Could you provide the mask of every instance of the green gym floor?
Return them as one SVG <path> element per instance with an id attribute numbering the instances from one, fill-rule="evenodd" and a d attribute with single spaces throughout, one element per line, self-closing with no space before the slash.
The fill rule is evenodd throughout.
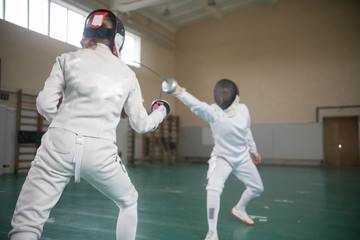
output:
<path id="1" fill-rule="evenodd" d="M 335 240 L 353 240 L 360 239 L 360 168 L 301 167 L 279 166 L 259 166 L 259 171 L 264 183 L 265 190 L 262 196 L 254 200 L 247 208 L 249 215 L 255 219 L 255 226 L 247 226 L 239 220 L 231 215 L 230 211 L 237 202 L 245 187 L 232 174 L 226 183 L 221 199 L 221 206 L 219 215 L 218 230 L 220 240 L 294 240 L 298 239 Z M 207 168 L 206 164 L 190 164 L 184 165 L 133 167 L 127 167 L 130 177 L 139 193 L 138 210 L 139 217 L 137 235 L 138 240 L 203 240 L 207 232 L 205 179 Z M 65 190 L 60 200 L 53 210 L 48 221 L 45 225 L 42 240 L 108 240 L 115 239 L 115 229 L 117 214 L 117 206 L 84 181 L 76 184 L 72 181 Z M 0 239 L 7 239 L 7 233 L 10 229 L 10 221 L 19 192 L 26 176 L 26 173 L 14 175 L 10 174 L 0 175 Z"/>

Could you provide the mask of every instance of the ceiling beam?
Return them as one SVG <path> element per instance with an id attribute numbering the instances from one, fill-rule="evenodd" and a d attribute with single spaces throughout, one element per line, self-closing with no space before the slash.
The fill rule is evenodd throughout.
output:
<path id="1" fill-rule="evenodd" d="M 138 10 L 137 12 L 141 14 L 143 16 L 147 18 L 157 24 L 169 31 L 174 33 L 178 30 L 177 29 L 168 24 L 164 21 L 158 18 L 153 16 L 153 15 L 147 13 L 147 11 L 143 9 L 144 10 Z"/>
<path id="2" fill-rule="evenodd" d="M 147 7 L 155 5 L 163 4 L 167 2 L 166 0 L 137 0 L 129 2 L 128 0 L 111 0 L 110 6 L 112 7 L 110 8 L 121 12 L 128 12 L 133 11 Z"/>
<path id="3" fill-rule="evenodd" d="M 208 11 L 213 17 L 217 19 L 221 19 L 223 16 L 223 14 L 217 9 L 216 5 L 214 6 L 209 6 L 208 4 L 208 0 L 197 0 L 200 2 L 204 9 Z"/>

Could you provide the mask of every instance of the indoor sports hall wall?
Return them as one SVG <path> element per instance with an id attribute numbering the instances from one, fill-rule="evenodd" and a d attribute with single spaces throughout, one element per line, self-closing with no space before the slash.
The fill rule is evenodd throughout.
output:
<path id="1" fill-rule="evenodd" d="M 175 35 L 175 49 L 165 48 L 143 37 L 141 62 L 163 73 L 167 77 L 175 77 L 180 84 L 201 100 L 213 103 L 212 93 L 215 82 L 221 78 L 229 78 L 235 81 L 240 89 L 241 101 L 249 107 L 253 125 L 252 130 L 260 152 L 265 159 L 281 161 L 285 164 L 299 160 L 312 165 L 320 164 L 323 159 L 323 147 L 322 124 L 316 122 L 315 109 L 320 106 L 360 105 L 360 14 L 360 2 L 356 0 L 337 1 L 333 0 L 304 1 L 300 0 L 278 0 L 276 4 L 254 6 L 228 14 L 220 20 L 205 21 L 180 29 Z M 50 72 L 56 56 L 64 52 L 75 50 L 75 47 L 36 33 L 0 19 L 1 88 L 13 91 L 20 89 L 28 93 L 37 94 L 42 88 L 45 80 Z M 180 157 L 185 158 L 203 159 L 208 157 L 212 146 L 210 133 L 206 123 L 194 115 L 172 96 L 166 96 L 172 107 L 172 112 L 180 116 L 181 131 L 180 140 Z M 144 68 L 134 68 L 143 91 L 144 105 L 148 107 L 154 99 L 159 96 L 159 79 Z M 321 116 L 360 115 L 359 109 L 347 110 L 324 111 Z"/>
<path id="2" fill-rule="evenodd" d="M 50 73 L 52 67 L 55 62 L 55 57 L 64 52 L 73 51 L 77 48 L 73 46 L 69 45 L 35 32 L 29 30 L 6 21 L 0 18 L 0 47 L 1 69 L 1 88 L 12 91 L 16 91 L 21 88 L 25 92 L 31 94 L 37 94 L 42 88 L 46 79 Z"/>
<path id="3" fill-rule="evenodd" d="M 241 101 L 249 107 L 253 124 L 276 123 L 306 123 L 315 121 L 315 108 L 321 106 L 360 105 L 360 100 L 360 2 L 356 0 L 339 1 L 335 0 L 319 0 L 313 1 L 291 0 L 281 0 L 273 5 L 261 5 L 255 6 L 228 14 L 221 20 L 204 21 L 181 29 L 177 32 L 176 76 L 180 84 L 200 99 L 209 102 L 213 102 L 212 90 L 215 82 L 222 78 L 228 78 L 233 80 L 239 85 Z M 182 114 L 183 126 L 204 125 L 202 121 L 194 116 L 179 101 L 178 109 Z"/>
<path id="4" fill-rule="evenodd" d="M 63 53 L 76 50 L 76 47 L 29 30 L 0 19 L 0 44 L 1 76 L 0 89 L 15 92 L 21 88 L 24 93 L 35 94 L 42 90 L 45 80 L 49 75 L 56 57 Z M 13 172 L 14 166 L 15 133 L 16 129 L 16 110 L 14 104 L 6 104 L 6 101 L 0 101 L 0 174 Z M 156 43 L 147 37 L 143 37 L 141 41 L 141 46 L 142 52 L 141 59 L 144 64 L 160 72 L 166 77 L 174 76 L 174 71 L 175 53 L 173 49 L 166 48 Z M 145 68 L 138 68 L 132 67 L 136 74 L 142 90 L 144 101 L 144 105 L 149 112 L 152 101 L 159 98 L 161 80 L 155 75 Z M 123 155 L 125 160 L 126 156 L 127 140 L 127 122 L 123 121 L 117 131 L 123 135 L 118 136 L 118 146 Z M 175 101 L 174 97 L 162 95 L 173 107 Z M 171 110 L 173 114 L 177 114 L 174 106 Z"/>
<path id="5" fill-rule="evenodd" d="M 16 91 L 21 88 L 25 93 L 36 94 L 42 89 L 45 81 L 49 75 L 53 65 L 55 62 L 55 58 L 65 52 L 73 51 L 77 49 L 76 47 L 21 27 L 6 21 L 0 19 L 0 55 L 2 67 L 1 75 L 1 88 L 11 91 Z M 142 38 L 142 53 L 141 58 L 143 63 L 159 71 L 164 71 L 164 76 L 168 77 L 174 75 L 174 50 L 167 49 L 147 40 L 146 38 Z M 161 81 L 158 77 L 149 71 L 143 68 L 136 68 L 132 68 L 136 73 L 141 87 L 143 90 L 144 104 L 150 111 L 150 106 L 153 100 L 159 97 L 159 93 Z M 167 96 L 166 98 L 171 104 L 174 99 Z"/>
<path id="6" fill-rule="evenodd" d="M 262 156 L 264 164 L 289 165 L 299 165 L 318 166 L 323 165 L 324 156 L 323 151 L 322 123 L 290 123 L 288 124 L 256 124 L 252 126 L 252 133 L 257 145 L 258 150 Z M 180 145 L 182 157 L 188 161 L 193 162 L 197 161 L 204 162 L 208 160 L 212 149 L 213 143 L 211 136 L 211 132 L 208 126 L 193 126 L 189 127 L 182 127 L 181 132 L 183 136 L 189 136 L 180 139 Z"/>
<path id="7" fill-rule="evenodd" d="M 323 159 L 323 141 L 321 119 L 324 116 L 360 115 L 360 109 L 337 109 L 333 111 L 323 111 L 320 117 L 320 123 L 316 123 L 316 107 L 324 106 L 360 105 L 360 2 L 355 0 L 340 1 L 332 0 L 303 1 L 298 0 L 282 0 L 273 5 L 259 5 L 228 14 L 221 21 L 214 20 L 206 21 L 180 29 L 177 33 L 176 75 L 180 84 L 201 100 L 213 103 L 213 85 L 221 78 L 233 79 L 239 86 L 241 102 L 246 104 L 250 110 L 253 134 L 264 159 L 269 160 L 276 159 L 281 162 L 289 160 L 306 164 L 319 165 Z M 207 158 L 211 150 L 211 143 L 197 140 L 204 135 L 210 137 L 207 124 L 177 101 L 177 110 L 182 116 L 181 153 L 183 157 L 191 158 L 202 157 Z"/>

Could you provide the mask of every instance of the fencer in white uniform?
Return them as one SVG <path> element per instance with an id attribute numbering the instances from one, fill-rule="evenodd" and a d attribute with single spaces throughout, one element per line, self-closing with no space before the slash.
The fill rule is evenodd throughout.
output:
<path id="1" fill-rule="evenodd" d="M 43 226 L 48 218 L 51 210 L 59 199 L 65 187 L 73 177 L 77 183 L 81 177 L 116 203 L 119 208 L 116 236 L 117 240 L 135 240 L 137 221 L 137 202 L 138 194 L 132 183 L 120 158 L 115 144 L 116 138 L 116 129 L 121 117 L 121 112 L 123 108 L 128 116 L 131 127 L 139 133 L 154 130 L 167 114 L 163 103 L 149 115 L 144 107 L 139 83 L 133 71 L 116 56 L 121 49 L 125 35 L 122 24 L 111 11 L 103 10 L 97 10 L 89 15 L 84 32 L 83 45 L 92 45 L 91 47 L 64 54 L 57 58 L 50 75 L 46 81 L 43 89 L 37 97 L 37 108 L 40 114 L 51 123 L 48 130 L 44 135 L 18 199 L 12 220 L 12 229 L 9 234 L 11 240 L 28 240 L 39 239 L 43 230 Z M 103 38 L 110 39 L 110 43 L 114 41 L 114 54 L 110 46 L 100 43 Z M 62 102 L 58 108 L 60 97 L 64 97 Z M 104 31 L 100 37 L 96 31 Z"/>
<path id="2" fill-rule="evenodd" d="M 253 220 L 246 213 L 245 208 L 252 199 L 261 195 L 263 191 L 263 184 L 261 178 L 255 165 L 261 162 L 261 157 L 257 150 L 250 127 L 250 118 L 247 106 L 239 103 L 239 92 L 237 86 L 233 81 L 226 79 L 222 79 L 215 84 L 214 92 L 214 96 L 216 104 L 209 104 L 200 101 L 189 93 L 185 89 L 178 86 L 173 94 L 187 106 L 197 115 L 209 123 L 214 141 L 214 146 L 212 151 L 210 160 L 208 161 L 209 167 L 207 175 L 208 182 L 207 187 L 207 212 L 209 231 L 205 240 L 218 240 L 217 227 L 218 214 L 220 206 L 220 196 L 223 190 L 225 182 L 231 172 L 241 181 L 243 182 L 246 188 L 237 204 L 232 210 L 232 214 L 240 219 L 244 222 L 250 225 L 254 224 Z"/>

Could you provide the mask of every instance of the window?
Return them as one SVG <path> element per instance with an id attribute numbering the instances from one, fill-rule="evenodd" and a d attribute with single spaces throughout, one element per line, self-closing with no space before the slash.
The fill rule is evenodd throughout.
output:
<path id="1" fill-rule="evenodd" d="M 136 67 L 140 67 L 140 65 L 135 62 L 140 62 L 141 48 L 141 41 L 140 37 L 134 34 L 127 32 L 126 33 L 125 40 L 123 48 L 121 52 L 121 59 L 128 64 Z"/>
<path id="2" fill-rule="evenodd" d="M 68 22 L 67 15 L 67 10 L 66 8 L 52 2 L 50 4 L 50 37 L 66 42 L 67 38 L 67 20 Z"/>
<path id="3" fill-rule="evenodd" d="M 68 24 L 67 35 L 67 42 L 76 46 L 79 46 L 80 48 L 80 42 L 82 37 L 85 20 L 85 17 L 77 13 L 70 10 L 68 12 L 68 23 L 72 23 L 70 24 Z"/>
<path id="4" fill-rule="evenodd" d="M 3 13 L 4 15 L 4 6 L 3 5 L 4 1 L 2 0 L 0 0 L 0 19 L 3 19 L 4 18 Z"/>
<path id="5" fill-rule="evenodd" d="M 0 18 L 13 23 L 59 40 L 80 47 L 80 43 L 82 36 L 85 20 L 88 13 L 75 7 L 70 4 L 60 0 L 0 0 Z M 131 66 L 140 67 L 140 65 L 135 62 L 140 62 L 141 48 L 141 37 L 126 31 L 125 42 L 121 54 L 121 59 Z"/>
<path id="6" fill-rule="evenodd" d="M 45 35 L 48 35 L 48 5 L 48 0 L 29 0 L 29 29 Z"/>
<path id="7" fill-rule="evenodd" d="M 16 0 L 18 1 L 10 0 L 5 0 L 5 20 L 26 28 L 28 27 L 27 23 L 28 11 L 27 0 Z"/>

